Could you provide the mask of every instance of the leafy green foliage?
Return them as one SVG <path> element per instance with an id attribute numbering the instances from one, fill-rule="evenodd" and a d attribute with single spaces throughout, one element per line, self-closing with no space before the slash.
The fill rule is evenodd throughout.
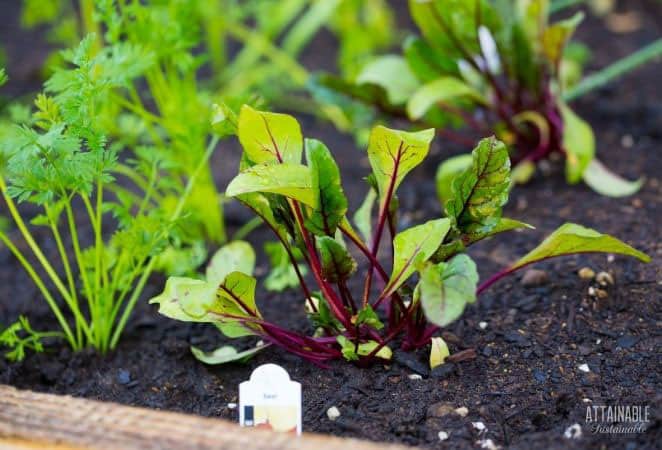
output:
<path id="1" fill-rule="evenodd" d="M 416 120 L 424 116 L 427 111 L 433 106 L 439 102 L 448 101 L 458 97 L 472 97 L 476 100 L 483 103 L 487 102 L 485 101 L 480 92 L 458 79 L 453 77 L 441 77 L 422 86 L 418 89 L 408 98 L 407 105 L 407 111 L 410 118 Z"/>
<path id="2" fill-rule="evenodd" d="M 595 138 L 592 130 L 590 126 L 565 105 L 561 105 L 561 111 L 565 126 L 563 139 L 564 147 L 567 151 L 566 168 L 566 177 L 569 182 L 576 183 L 580 181 L 584 172 L 590 163 L 594 159 L 595 149 Z"/>
<path id="3" fill-rule="evenodd" d="M 321 263 L 321 273 L 323 278 L 327 281 L 335 283 L 345 280 L 352 276 L 357 269 L 357 263 L 342 243 L 331 237 L 327 236 L 322 236 L 317 241 L 317 245 L 320 253 Z"/>
<path id="4" fill-rule="evenodd" d="M 226 335 L 234 338 L 255 334 L 253 323 L 246 326 L 242 323 L 242 318 L 254 317 L 259 318 L 260 314 L 255 303 L 255 293 L 256 279 L 251 276 L 255 265 L 255 255 L 251 246 L 244 241 L 233 241 L 220 248 L 212 258 L 207 270 L 206 280 L 194 279 L 182 277 L 169 277 L 163 293 L 151 299 L 150 303 L 159 305 L 159 313 L 174 319 L 192 322 L 213 322 Z M 220 352 L 226 356 L 225 352 Z"/>
<path id="5" fill-rule="evenodd" d="M 480 229 L 488 231 L 494 227 L 500 218 L 502 206 L 507 203 L 510 185 L 510 162 L 506 146 L 494 138 L 488 138 L 481 141 L 472 153 L 473 159 L 471 166 L 452 180 L 453 195 L 446 205 L 446 214 L 453 219 L 456 226 L 464 230 L 473 230 Z"/>
<path id="6" fill-rule="evenodd" d="M 393 240 L 394 257 L 392 274 L 380 297 L 387 297 L 394 293 L 415 271 L 418 267 L 432 256 L 441 244 L 450 228 L 450 220 L 445 218 L 430 221 L 424 224 L 412 227 L 404 231 L 397 234 Z"/>
<path id="7" fill-rule="evenodd" d="M 373 172 L 367 177 L 370 192 L 354 216 L 358 231 L 350 223 L 339 171 L 330 151 L 319 141 L 305 140 L 305 162 L 302 158 L 300 128 L 293 117 L 243 109 L 239 117 L 240 140 L 244 143 L 243 165 L 226 192 L 254 211 L 274 233 L 279 241 L 268 246 L 273 265 L 284 272 L 282 286 L 299 283 L 304 304 L 315 331 L 310 337 L 271 323 L 257 311 L 255 300 L 255 280 L 252 276 L 253 258 L 244 273 L 236 271 L 242 258 L 225 257 L 227 277 L 219 284 L 170 277 L 162 294 L 151 301 L 160 304 L 160 313 L 179 320 L 211 322 L 229 337 L 252 335 L 320 365 L 333 357 L 362 362 L 376 358 L 391 359 L 393 340 L 401 337 L 404 349 L 426 346 L 437 329 L 458 320 L 467 305 L 475 302 L 479 292 L 504 275 L 499 273 L 479 287 L 477 266 L 465 252 L 468 246 L 484 238 L 510 230 L 531 227 L 520 221 L 501 217 L 501 209 L 507 200 L 510 183 L 510 163 L 506 146 L 493 137 L 479 142 L 471 158 L 446 190 L 450 193 L 445 216 L 401 230 L 395 194 L 403 179 L 426 157 L 433 134 L 431 130 L 410 133 L 378 126 L 372 130 L 367 151 Z M 648 257 L 612 237 L 573 225 L 563 227 L 531 253 L 506 272 L 541 259 L 584 251 L 605 251 L 628 254 L 644 260 Z M 221 363 L 243 357 L 233 349 L 220 349 L 217 354 L 195 353 L 204 362 Z M 385 228 L 389 228 L 391 255 L 387 259 L 379 254 L 384 245 Z M 438 345 L 431 363 L 438 364 L 449 353 Z M 362 297 L 352 290 L 354 277 L 363 275 Z M 250 136 L 266 136 L 271 129 L 270 141 L 256 146 Z M 300 176 L 293 176 L 293 170 L 307 176 L 304 196 Z M 307 277 L 298 260 L 303 259 L 312 277 Z M 357 263 L 357 252 L 368 260 L 365 265 Z M 375 290 L 372 281 L 377 276 L 382 286 Z M 308 286 L 313 278 L 316 291 Z M 378 198 L 380 208 L 373 208 Z"/>
<path id="8" fill-rule="evenodd" d="M 12 235 L 0 229 L 0 240 L 24 268 L 52 311 L 62 331 L 60 335 L 75 351 L 90 346 L 103 353 L 115 347 L 152 271 L 157 267 L 189 273 L 207 256 L 198 236 L 187 233 L 198 223 L 190 214 L 186 206 L 219 139 L 211 138 L 184 180 L 167 152 L 152 145 L 133 145 L 127 158 L 119 158 L 127 143 L 107 126 L 107 119 L 117 117 L 109 111 L 118 91 L 129 89 L 134 78 L 152 71 L 155 59 L 144 47 L 126 41 L 103 47 L 94 35 L 89 35 L 76 48 L 62 53 L 69 67 L 57 69 L 45 85 L 45 92 L 37 96 L 33 114 L 15 115 L 13 124 L 3 124 L 0 134 L 0 193 L 15 231 Z M 50 233 L 59 261 L 48 259 L 35 237 L 33 227 L 45 227 Z M 79 235 L 81 223 L 93 230 L 91 242 Z M 32 207 L 19 210 L 19 203 L 30 203 Z M 25 322 L 22 329 L 32 335 Z"/>
<path id="9" fill-rule="evenodd" d="M 404 104 L 417 87 L 417 81 L 414 75 L 403 58 L 396 55 L 386 55 L 373 61 L 363 69 L 356 79 L 356 84 L 370 84 L 378 86 L 384 89 L 388 101 L 394 105 Z"/>
<path id="10" fill-rule="evenodd" d="M 581 82 L 581 71 L 586 53 L 570 42 L 575 30 L 584 18 L 582 12 L 551 24 L 548 0 L 515 1 L 461 0 L 409 0 L 410 13 L 422 36 L 406 39 L 401 56 L 391 54 L 383 56 L 367 64 L 357 77 L 340 79 L 329 76 L 321 78 L 321 82 L 330 89 L 370 105 L 390 116 L 407 118 L 421 126 L 435 128 L 462 144 L 473 141 L 446 128 L 464 126 L 473 136 L 494 134 L 507 145 L 512 165 L 527 168 L 512 180 L 525 183 L 533 173 L 538 162 L 556 154 L 566 158 L 566 177 L 569 183 L 579 183 L 595 155 L 595 144 L 592 129 L 565 104 L 564 94 Z M 630 195 L 638 184 L 625 182 L 612 184 L 611 189 L 597 189 L 605 195 L 616 196 Z M 439 191 L 442 202 L 446 203 L 449 192 Z M 450 177 L 452 172 L 444 168 L 444 177 Z"/>
<path id="11" fill-rule="evenodd" d="M 312 181 L 311 172 L 309 168 L 300 164 L 286 164 L 270 165 L 258 165 L 248 168 L 233 179 L 226 189 L 226 195 L 233 197 L 249 193 L 278 194 L 285 196 L 291 199 L 300 201 L 311 206 L 315 206 L 316 200 L 312 187 Z"/>
<path id="12" fill-rule="evenodd" d="M 254 355 L 268 346 L 263 344 L 241 351 L 239 351 L 233 347 L 228 345 L 220 347 L 210 352 L 203 351 L 196 347 L 191 347 L 191 351 L 195 358 L 206 364 L 213 365 L 223 364 L 233 362 L 245 362 L 254 356 Z"/>
<path id="13" fill-rule="evenodd" d="M 423 309 L 429 321 L 439 326 L 446 326 L 459 318 L 463 312 L 466 304 L 476 302 L 476 290 L 478 279 L 478 275 L 475 263 L 465 254 L 458 254 L 446 263 L 428 264 L 421 272 L 421 278 L 418 288 Z"/>
<path id="14" fill-rule="evenodd" d="M 59 333 L 45 332 L 37 332 L 31 326 L 28 319 L 24 316 L 20 316 L 18 321 L 6 328 L 0 332 L 0 345 L 11 349 L 3 355 L 10 361 L 14 362 L 23 360 L 26 355 L 26 350 L 30 350 L 39 353 L 45 351 L 41 340 L 47 337 L 59 336 Z"/>
<path id="15" fill-rule="evenodd" d="M 264 281 L 264 287 L 271 291 L 282 291 L 288 288 L 296 287 L 299 283 L 299 279 L 297 275 L 297 268 L 304 276 L 307 272 L 307 268 L 298 263 L 302 258 L 300 250 L 295 248 L 291 250 L 293 252 L 295 261 L 297 261 L 297 267 L 296 269 L 288 254 L 286 247 L 280 242 L 269 242 L 264 245 L 265 252 L 269 258 L 271 269 Z"/>
<path id="16" fill-rule="evenodd" d="M 626 180 L 615 174 L 608 169 L 597 159 L 593 159 L 588 165 L 582 175 L 583 179 L 592 189 L 601 194 L 612 197 L 618 197 L 631 195 L 637 192 L 643 184 L 644 180 L 643 178 L 633 181 Z"/>
<path id="17" fill-rule="evenodd" d="M 290 116 L 280 114 L 258 111 L 245 104 L 241 109 L 238 125 L 238 133 L 239 139 L 245 151 L 246 158 L 254 164 L 273 163 L 283 163 L 298 164 L 301 160 L 303 149 L 303 140 L 299 124 Z"/>
<path id="18" fill-rule="evenodd" d="M 634 257 L 644 262 L 650 262 L 650 257 L 615 238 L 576 224 L 566 223 L 549 236 L 537 247 L 512 265 L 511 270 L 545 259 L 567 254 L 598 252 L 603 252 L 627 255 Z"/>
<path id="19" fill-rule="evenodd" d="M 463 154 L 449 158 L 442 162 L 438 167 L 435 178 L 435 183 L 437 191 L 437 195 L 443 205 L 452 198 L 452 182 L 455 177 L 461 173 L 472 164 L 472 155 L 468 154 Z"/>
<path id="20" fill-rule="evenodd" d="M 306 226 L 313 234 L 331 236 L 335 234 L 337 227 L 344 217 L 348 206 L 348 202 L 343 191 L 341 183 L 340 172 L 329 150 L 324 144 L 317 140 L 307 139 L 305 142 L 306 158 L 310 165 L 311 173 L 311 183 L 315 199 L 314 204 L 319 206 L 306 221 Z"/>
<path id="21" fill-rule="evenodd" d="M 423 161 L 429 150 L 429 146 L 435 132 L 430 129 L 417 132 L 407 132 L 389 129 L 382 126 L 377 126 L 372 130 L 368 147 L 368 156 L 382 202 L 390 202 L 390 197 L 394 195 L 399 185 L 408 173 Z"/>

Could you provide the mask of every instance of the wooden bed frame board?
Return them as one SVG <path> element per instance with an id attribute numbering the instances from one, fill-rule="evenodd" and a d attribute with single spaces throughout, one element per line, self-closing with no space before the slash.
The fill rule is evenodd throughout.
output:
<path id="1" fill-rule="evenodd" d="M 78 398 L 19 390 L 10 386 L 0 385 L 0 450 L 10 449 L 76 450 L 88 449 L 93 450 L 119 449 L 126 450 L 150 449 L 169 450 L 306 450 L 411 450 L 413 447 L 306 433 L 300 437 L 263 430 L 247 430 L 225 420 L 141 408 Z"/>

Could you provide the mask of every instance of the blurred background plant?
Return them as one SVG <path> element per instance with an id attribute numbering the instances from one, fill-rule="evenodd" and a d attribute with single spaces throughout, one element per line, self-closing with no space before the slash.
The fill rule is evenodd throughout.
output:
<path id="1" fill-rule="evenodd" d="M 401 54 L 386 54 L 373 59 L 354 76 L 320 75 L 312 89 L 324 93 L 328 102 L 335 102 L 351 118 L 357 109 L 350 98 L 371 106 L 385 117 L 408 119 L 416 127 L 433 127 L 445 138 L 469 149 L 477 139 L 494 133 L 510 146 L 516 182 L 526 182 L 536 171 L 538 162 L 556 158 L 565 160 L 566 179 L 573 184 L 582 180 L 599 193 L 611 196 L 630 195 L 639 189 L 642 180 L 630 182 L 609 171 L 595 156 L 596 150 L 595 136 L 589 124 L 570 109 L 569 102 L 598 88 L 662 54 L 662 39 L 657 40 L 607 67 L 585 77 L 581 72 L 591 52 L 584 45 L 570 40 L 584 16 L 582 11 L 553 22 L 552 13 L 567 13 L 567 8 L 586 3 L 598 14 L 608 14 L 613 6 L 611 2 L 560 0 L 491 1 L 487 0 L 409 0 L 409 10 L 421 36 L 412 35 L 406 39 Z M 439 169 L 439 177 L 451 178 L 470 163 L 471 157 L 467 154 L 453 159 Z M 442 199 L 448 194 L 440 189 Z M 449 186 L 444 180 L 439 186 Z"/>
<path id="2" fill-rule="evenodd" d="M 332 31 L 339 41 L 338 66 L 343 74 L 353 74 L 378 51 L 388 48 L 394 41 L 393 15 L 385 0 L 168 0 L 164 1 L 100 0 L 24 0 L 21 19 L 26 27 L 46 26 L 47 39 L 57 47 L 70 47 L 92 32 L 95 36 L 93 51 L 117 52 L 120 47 L 130 51 L 121 52 L 122 64 L 136 58 L 144 60 L 147 68 L 134 76 L 127 87 L 110 89 L 98 105 L 103 111 L 104 132 L 117 144 L 166 154 L 171 165 L 169 169 L 186 178 L 204 150 L 204 141 L 211 132 L 209 119 L 212 103 L 222 102 L 235 107 L 243 103 L 276 105 L 285 109 L 303 111 L 327 118 L 342 130 L 349 131 L 353 123 L 333 104 L 312 105 L 303 90 L 309 78 L 308 70 L 297 60 L 323 27 Z M 219 196 L 210 171 L 205 171 L 190 198 L 191 211 L 196 217 L 197 226 L 190 230 L 191 246 L 200 248 L 199 239 L 208 238 L 215 243 L 222 243 L 226 237 L 222 216 L 222 200 Z M 67 66 L 59 52 L 53 52 L 43 67 L 47 76 Z M 51 90 L 56 97 L 67 93 L 51 84 Z M 191 248 L 185 248 L 183 258 L 190 259 Z M 144 186 L 146 180 L 135 180 L 135 174 L 124 173 Z M 175 198 L 162 198 L 172 206 L 177 202 Z"/>

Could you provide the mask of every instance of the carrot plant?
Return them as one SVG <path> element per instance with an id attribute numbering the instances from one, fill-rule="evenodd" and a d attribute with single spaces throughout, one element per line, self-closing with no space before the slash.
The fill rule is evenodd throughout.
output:
<path id="1" fill-rule="evenodd" d="M 237 134 L 244 150 L 240 170 L 225 192 L 254 212 L 273 232 L 289 256 L 297 273 L 304 305 L 316 330 L 311 336 L 276 325 L 262 315 L 256 302 L 255 253 L 245 241 L 234 241 L 221 248 L 209 264 L 205 280 L 174 277 L 168 279 L 163 293 L 150 301 L 159 304 L 160 313 L 177 320 L 214 323 L 227 337 L 258 336 L 264 344 L 241 353 L 228 345 L 208 354 L 194 348 L 196 356 L 206 362 L 216 363 L 245 358 L 268 345 L 276 345 L 317 364 L 337 357 L 366 363 L 376 358 L 390 359 L 393 344 L 409 350 L 428 344 L 437 330 L 460 317 L 466 305 L 497 280 L 525 266 L 552 257 L 589 252 L 621 253 L 647 262 L 649 257 L 619 240 L 575 224 L 564 224 L 524 257 L 478 286 L 477 267 L 465 251 L 470 245 L 489 236 L 529 225 L 501 216 L 502 206 L 507 202 L 511 173 L 507 146 L 493 137 L 480 141 L 473 152 L 471 164 L 452 181 L 452 198 L 446 205 L 445 216 L 401 230 L 397 195 L 404 178 L 426 158 L 435 130 L 405 132 L 378 126 L 372 130 L 367 149 L 372 172 L 367 178 L 369 191 L 362 206 L 355 212 L 353 226 L 348 217 L 348 202 L 342 186 L 340 171 L 329 149 L 321 141 L 303 138 L 298 122 L 291 116 L 258 111 L 245 105 L 238 116 Z M 295 253 L 300 252 L 311 276 L 304 278 L 296 263 Z"/>
<path id="2" fill-rule="evenodd" d="M 24 269 L 53 313 L 68 344 L 74 351 L 90 346 L 103 353 L 115 347 L 161 253 L 185 237 L 189 224 L 187 203 L 219 139 L 212 136 L 182 189 L 176 187 L 177 177 L 168 171 L 169 159 L 158 152 L 137 149 L 132 158 L 119 158 L 120 146 L 108 143 L 102 125 L 101 101 L 112 86 L 127 84 L 132 76 L 148 63 L 148 59 L 134 58 L 134 47 L 120 47 L 90 57 L 92 39 L 87 39 L 75 51 L 65 52 L 64 57 L 78 68 L 74 71 L 57 72 L 46 86 L 61 92 L 57 98 L 41 94 L 35 100 L 35 111 L 26 123 L 0 127 L 0 194 L 3 200 L 0 214 L 10 219 L 8 226 L 0 229 L 1 248 L 11 252 Z M 168 185 L 176 202 L 171 208 L 159 202 L 158 195 Z M 7 336 L 12 337 L 21 329 L 34 336 L 24 321 Z M 24 346 L 20 338 L 3 342 Z M 130 181 L 146 180 L 146 185 L 131 185 Z"/>
<path id="3" fill-rule="evenodd" d="M 336 90 L 373 105 L 390 115 L 406 118 L 422 126 L 434 126 L 439 133 L 464 145 L 471 146 L 475 138 L 493 134 L 507 144 L 514 167 L 516 181 L 524 182 L 533 175 L 539 162 L 556 157 L 564 158 L 567 182 L 573 184 L 583 180 L 596 191 L 609 196 L 630 195 L 639 189 L 641 181 L 630 182 L 612 173 L 595 157 L 596 147 L 594 134 L 590 126 L 569 107 L 568 102 L 606 83 L 662 53 L 661 39 L 594 75 L 581 79 L 581 66 L 586 53 L 568 45 L 575 30 L 584 17 L 582 13 L 551 23 L 550 8 L 558 9 L 559 5 L 545 0 L 508 1 L 469 0 L 409 0 L 410 15 L 423 36 L 410 37 L 404 44 L 403 55 L 386 55 L 371 62 L 355 78 L 345 81 L 329 76 L 321 81 Z M 470 164 L 471 156 L 465 155 L 449 162 L 440 168 L 440 175 L 447 176 Z M 464 132 L 459 133 L 451 129 L 461 126 Z"/>

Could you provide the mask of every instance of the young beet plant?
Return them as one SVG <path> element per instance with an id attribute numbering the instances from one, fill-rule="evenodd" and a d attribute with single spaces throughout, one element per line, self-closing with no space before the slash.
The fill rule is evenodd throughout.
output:
<path id="1" fill-rule="evenodd" d="M 464 252 L 470 244 L 497 233 L 528 226 L 521 222 L 501 217 L 501 209 L 507 200 L 510 181 L 510 163 L 506 146 L 494 138 L 483 139 L 474 150 L 472 164 L 453 181 L 453 198 L 446 207 L 446 216 L 399 231 L 397 191 L 406 175 L 425 159 L 435 131 L 403 132 L 379 126 L 372 130 L 367 151 L 373 172 L 369 177 L 370 192 L 355 216 L 356 230 L 347 219 L 348 202 L 342 188 L 340 171 L 330 151 L 319 140 L 303 139 L 298 122 L 291 116 L 257 111 L 244 105 L 238 119 L 238 135 L 244 151 L 240 172 L 230 183 L 225 194 L 240 201 L 261 218 L 286 249 L 296 270 L 295 251 L 300 250 L 317 289 L 298 272 L 305 307 L 317 331 L 310 337 L 269 322 L 259 311 L 255 299 L 256 280 L 252 275 L 256 257 L 248 243 L 236 240 L 221 248 L 209 264 L 206 279 L 168 278 L 164 292 L 150 301 L 159 304 L 160 313 L 181 321 L 214 323 L 228 338 L 253 335 L 316 363 L 339 357 L 364 362 L 379 358 L 389 359 L 394 341 L 406 350 L 426 345 L 437 330 L 460 317 L 466 304 L 476 301 L 476 295 L 503 276 L 536 261 L 567 254 L 599 251 L 626 254 L 647 262 L 649 257 L 616 239 L 572 223 L 559 228 L 531 253 L 479 286 L 475 262 Z M 239 353 L 231 347 L 223 347 L 212 353 L 193 350 L 202 361 L 218 363 L 245 358 L 266 345 Z M 367 263 L 360 268 L 354 255 L 361 255 Z M 374 203 L 377 211 L 376 221 L 371 220 Z M 362 280 L 354 279 L 361 272 Z"/>
<path id="2" fill-rule="evenodd" d="M 473 145 L 474 140 L 466 135 L 484 136 L 494 134 L 509 146 L 515 181 L 525 182 L 534 174 L 538 162 L 559 156 L 565 159 L 566 178 L 571 184 L 583 180 L 599 193 L 612 196 L 628 195 L 638 191 L 641 181 L 630 182 L 613 174 L 595 158 L 595 139 L 591 127 L 569 108 L 566 102 L 662 52 L 662 40 L 654 43 L 604 71 L 579 83 L 582 52 L 571 51 L 567 44 L 583 16 L 580 12 L 567 19 L 549 24 L 549 0 L 505 1 L 467 0 L 410 0 L 410 13 L 423 36 L 406 40 L 403 56 L 389 55 L 379 58 L 364 68 L 351 85 L 329 76 L 325 82 L 328 86 L 377 106 L 385 112 L 437 128 L 439 133 L 464 145 Z M 469 154 L 447 162 L 439 171 L 443 174 L 455 174 L 472 162 Z M 459 134 L 449 128 L 463 125 L 468 133 Z"/>

